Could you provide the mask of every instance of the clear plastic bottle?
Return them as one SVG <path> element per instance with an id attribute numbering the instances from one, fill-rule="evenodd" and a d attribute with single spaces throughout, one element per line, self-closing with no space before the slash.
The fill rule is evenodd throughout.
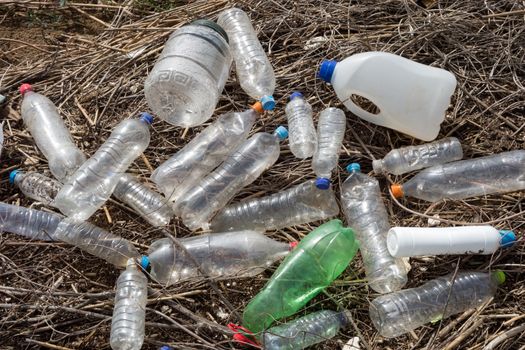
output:
<path id="1" fill-rule="evenodd" d="M 61 215 L 23 207 L 11 205 L 6 203 L 0 202 L 0 231 L 7 232 L 20 235 L 33 240 L 51 241 L 55 240 L 55 232 L 58 225 L 62 218 Z"/>
<path id="2" fill-rule="evenodd" d="M 149 126 L 154 118 L 147 113 L 142 113 L 141 119 L 127 119 L 121 122 L 115 127 L 110 136 L 91 158 L 84 163 L 69 179 L 64 185 L 55 198 L 55 205 L 61 212 L 77 221 L 83 221 L 87 219 L 109 199 L 119 181 L 120 177 L 137 157 L 146 149 L 150 140 Z"/>
<path id="3" fill-rule="evenodd" d="M 321 112 L 318 123 L 318 145 L 312 161 L 312 166 L 315 173 L 318 178 L 316 184 L 319 189 L 325 189 L 329 188 L 332 171 L 336 168 L 345 133 L 346 123 L 346 118 L 344 113 L 341 109 L 335 108 L 327 108 Z"/>
<path id="4" fill-rule="evenodd" d="M 396 197 L 409 196 L 432 202 L 438 201 L 445 198 L 459 200 L 484 195 L 517 191 L 525 189 L 525 150 L 517 150 L 479 158 L 459 161 L 435 166 L 422 171 L 403 184 L 396 184 L 391 186 L 392 193 Z"/>
<path id="5" fill-rule="evenodd" d="M 9 178 L 10 183 L 16 185 L 25 196 L 49 206 L 54 206 L 54 199 L 62 186 L 59 182 L 44 175 L 34 172 L 25 173 L 17 169 L 11 172 Z"/>
<path id="6" fill-rule="evenodd" d="M 210 225 L 211 230 L 215 232 L 232 231 L 244 229 L 249 229 L 262 232 L 322 220 L 335 216 L 340 212 L 333 190 L 319 190 L 315 185 L 315 180 L 310 180 L 286 190 L 265 197 L 246 200 L 227 206 L 214 217 Z"/>
<path id="7" fill-rule="evenodd" d="M 311 106 L 300 92 L 295 92 L 290 95 L 290 100 L 286 106 L 285 110 L 287 118 L 289 133 L 289 144 L 291 152 L 298 158 L 303 159 L 313 156 L 317 146 L 317 134 L 312 117 L 312 108 Z"/>
<path id="8" fill-rule="evenodd" d="M 138 268 L 132 258 L 127 263 L 126 269 L 120 275 L 116 283 L 116 289 L 110 336 L 110 345 L 113 350 L 140 350 L 144 341 L 145 331 L 145 319 L 148 289 L 147 291 L 147 277 Z"/>
<path id="9" fill-rule="evenodd" d="M 376 174 L 387 173 L 398 175 L 417 170 L 462 159 L 463 153 L 461 144 L 457 138 L 449 137 L 432 142 L 416 146 L 410 146 L 392 150 L 382 159 L 372 161 L 373 169 Z"/>
<path id="10" fill-rule="evenodd" d="M 181 281 L 204 278 L 199 272 L 198 268 L 188 254 L 190 254 L 200 266 L 203 272 L 210 278 L 237 278 L 254 276 L 261 273 L 275 262 L 285 256 L 296 245 L 292 243 L 287 244 L 275 241 L 258 232 L 245 230 L 234 232 L 208 234 L 179 239 L 179 243 L 185 248 L 186 252 L 175 244 L 168 238 L 159 239 L 151 244 L 148 255 L 143 267 L 147 268 L 148 262 L 151 267 L 151 276 L 158 282 L 168 286 Z"/>
<path id="11" fill-rule="evenodd" d="M 65 181 L 84 163 L 86 159 L 84 155 L 75 144 L 69 132 L 60 116 L 56 107 L 48 98 L 40 94 L 33 92 L 32 88 L 30 84 L 22 84 L 19 90 L 23 98 L 21 106 L 21 114 L 25 124 L 35 141 L 38 147 L 48 161 L 51 173 L 61 182 Z"/>
<path id="12" fill-rule="evenodd" d="M 179 201 L 185 192 L 194 187 L 246 139 L 256 119 L 258 113 L 262 112 L 262 107 L 260 103 L 256 103 L 247 111 L 226 113 L 220 116 L 174 155 L 156 169 L 150 178 L 166 196 L 175 203 L 175 210 Z"/>
<path id="13" fill-rule="evenodd" d="M 258 39 L 255 31 L 247 14 L 239 8 L 230 8 L 220 13 L 217 22 L 227 33 L 230 40 L 230 45 L 236 68 L 237 76 L 242 89 L 253 98 L 261 101 L 265 110 L 272 110 L 275 106 L 273 95 L 276 83 L 275 75 L 271 64 L 265 52 Z"/>
<path id="14" fill-rule="evenodd" d="M 361 173 L 359 164 L 353 163 L 346 167 L 350 174 L 343 184 L 341 190 L 341 203 L 348 225 L 354 229 L 359 243 L 365 271 L 370 287 L 378 293 L 390 293 L 401 289 L 407 283 L 407 273 L 403 260 L 394 258 L 389 252 L 387 246 L 387 235 L 390 228 L 387 211 L 381 197 L 379 184 L 376 179 Z"/>
<path id="15" fill-rule="evenodd" d="M 501 270 L 490 273 L 476 272 L 459 272 L 454 280 L 454 273 L 430 281 L 417 288 L 407 289 L 379 297 L 373 300 L 369 308 L 370 317 L 374 325 L 382 336 L 392 338 L 409 332 L 424 324 L 451 316 L 479 306 L 495 295 L 498 285 L 505 282 L 505 275 Z"/>
<path id="16" fill-rule="evenodd" d="M 322 310 L 307 315 L 281 325 L 275 326 L 269 329 L 262 334 L 262 343 L 264 350 L 294 350 L 303 349 L 315 344 L 325 341 L 336 336 L 340 330 L 345 328 L 349 322 L 349 311 L 339 312 L 329 310 Z"/>
<path id="17" fill-rule="evenodd" d="M 254 135 L 245 141 L 216 169 L 202 180 L 198 185 L 187 192 L 184 199 L 179 206 L 182 219 L 185 225 L 193 230 L 200 228 L 208 228 L 210 221 L 215 214 L 226 205 L 228 201 L 244 187 L 250 184 L 277 161 L 280 151 L 279 141 L 287 137 L 287 129 L 281 126 L 272 134 L 262 132 Z"/>
<path id="18" fill-rule="evenodd" d="M 176 30 L 169 38 L 165 45 L 163 50 L 145 82 L 144 91 L 147 102 L 152 111 L 162 119 L 174 125 L 184 127 L 191 127 L 199 125 L 208 120 L 212 115 L 228 77 L 232 60 L 226 32 L 214 22 L 206 20 L 198 20 Z"/>

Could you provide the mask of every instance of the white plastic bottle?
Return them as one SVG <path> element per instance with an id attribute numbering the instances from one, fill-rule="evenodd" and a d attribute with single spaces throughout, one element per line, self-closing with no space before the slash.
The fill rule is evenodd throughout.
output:
<path id="1" fill-rule="evenodd" d="M 149 248 L 148 257 L 143 257 L 142 265 L 144 269 L 151 267 L 150 273 L 153 279 L 162 284 L 168 286 L 181 281 L 203 278 L 194 262 L 188 255 L 189 253 L 199 265 L 203 272 L 210 278 L 237 278 L 254 276 L 261 273 L 271 265 L 285 256 L 297 244 L 291 243 L 283 243 L 275 241 L 258 232 L 246 230 L 242 231 L 223 233 L 214 233 L 179 239 L 179 243 L 185 248 L 186 252 L 169 238 L 165 238 L 154 241 Z"/>
<path id="2" fill-rule="evenodd" d="M 325 81 L 331 83 L 337 96 L 351 112 L 368 122 L 396 130 L 421 140 L 430 141 L 437 137 L 452 95 L 456 86 L 456 79 L 453 74 L 443 69 L 427 66 L 396 55 L 384 52 L 366 52 L 353 55 L 340 62 L 326 60 L 322 62 L 319 72 L 319 77 Z M 364 97 L 376 105 L 379 109 L 379 113 L 375 114 L 368 112 L 352 101 L 352 95 Z"/>
<path id="3" fill-rule="evenodd" d="M 86 159 L 84 155 L 75 144 L 69 132 L 60 116 L 56 107 L 48 98 L 40 94 L 33 92 L 32 88 L 30 84 L 22 84 L 19 89 L 23 98 L 21 106 L 21 114 L 25 124 L 35 141 L 38 147 L 48 161 L 51 173 L 60 181 L 64 181 L 75 172 L 78 167 L 85 162 Z"/>
<path id="4" fill-rule="evenodd" d="M 218 17 L 217 23 L 227 32 L 239 82 L 242 88 L 248 95 L 257 100 L 260 100 L 265 110 L 272 110 L 275 106 L 273 95 L 276 83 L 275 76 L 272 66 L 265 52 L 258 39 L 255 31 L 247 14 L 239 8 L 230 8 L 220 13 Z"/>
<path id="5" fill-rule="evenodd" d="M 61 212 L 75 220 L 82 221 L 87 219 L 109 199 L 122 175 L 136 158 L 147 148 L 150 140 L 149 126 L 153 119 L 151 115 L 143 112 L 140 119 L 127 119 L 121 122 L 115 127 L 110 136 L 91 158 L 84 163 L 66 182 L 55 198 L 55 205 Z"/>
<path id="6" fill-rule="evenodd" d="M 208 228 L 210 220 L 221 209 L 244 187 L 250 184 L 277 161 L 280 151 L 279 141 L 287 137 L 287 129 L 281 126 L 272 134 L 262 132 L 254 135 L 242 143 L 220 166 L 207 176 L 196 186 L 187 192 L 179 207 L 183 223 L 192 230 L 200 228 Z"/>
<path id="7" fill-rule="evenodd" d="M 122 272 L 116 282 L 116 289 L 110 336 L 110 345 L 113 350 L 140 350 L 144 341 L 145 331 L 145 318 L 147 299 L 147 277 L 138 268 L 133 259 L 129 259 L 125 271 Z"/>
<path id="8" fill-rule="evenodd" d="M 290 95 L 290 100 L 287 105 L 285 110 L 287 118 L 289 134 L 289 144 L 291 152 L 298 158 L 303 159 L 313 156 L 314 153 L 317 147 L 317 134 L 312 117 L 312 108 L 311 106 L 300 92 L 295 92 Z"/>
<path id="9" fill-rule="evenodd" d="M 516 236 L 512 231 L 504 230 L 498 230 L 491 226 L 465 226 L 461 227 L 441 227 L 437 228 L 417 227 L 394 227 L 389 230 L 387 237 L 387 244 L 390 254 L 396 257 L 412 257 L 430 255 L 453 254 L 492 254 L 497 251 L 500 247 L 509 247 L 513 245 L 516 240 Z"/>
<path id="10" fill-rule="evenodd" d="M 162 119 L 174 125 L 184 127 L 191 127 L 199 125 L 207 121 L 212 115 L 228 77 L 232 60 L 228 42 L 228 37 L 223 29 L 214 22 L 206 20 L 198 20 L 176 30 L 171 34 L 153 68 L 145 81 L 144 91 L 147 102 L 152 111 Z"/>
<path id="11" fill-rule="evenodd" d="M 34 172 L 23 172 L 17 169 L 10 172 L 9 179 L 9 183 L 16 185 L 25 196 L 49 206 L 54 206 L 54 199 L 62 186 L 59 182 L 44 175 Z"/>
<path id="12" fill-rule="evenodd" d="M 61 215 L 23 207 L 11 205 L 6 203 L 0 202 L 0 231 L 7 232 L 20 235 L 33 240 L 51 241 L 55 240 L 55 232 L 58 225 L 62 218 Z"/>
<path id="13" fill-rule="evenodd" d="M 477 196 L 525 190 L 525 150 L 517 150 L 479 158 L 453 162 L 428 168 L 422 171 L 403 184 L 396 184 L 391 186 L 392 193 L 396 197 L 409 196 L 432 202 L 438 201 L 445 198 L 459 200 Z"/>
<path id="14" fill-rule="evenodd" d="M 457 138 L 449 137 L 429 143 L 415 146 L 410 146 L 392 150 L 383 159 L 373 160 L 372 164 L 375 174 L 388 173 L 398 175 L 417 170 L 462 159 L 463 153 L 461 144 Z"/>
<path id="15" fill-rule="evenodd" d="M 357 239 L 365 270 L 371 288 L 379 293 L 390 293 L 401 289 L 407 283 L 407 273 L 403 260 L 392 257 L 387 248 L 387 234 L 390 227 L 386 208 L 382 200 L 378 180 L 361 173 L 359 164 L 353 163 L 346 167 L 350 174 L 343 184 L 341 191 L 341 202 L 348 226 L 353 228 Z"/>
<path id="16" fill-rule="evenodd" d="M 215 232 L 234 231 L 248 229 L 262 232 L 327 219 L 335 216 L 340 212 L 333 190 L 319 190 L 315 185 L 315 180 L 310 180 L 291 188 L 266 197 L 250 199 L 229 205 L 219 212 L 212 220 L 210 226 L 211 230 Z"/>
<path id="17" fill-rule="evenodd" d="M 346 123 L 346 118 L 344 112 L 337 108 L 327 108 L 322 111 L 319 117 L 318 126 L 318 145 L 312 161 L 312 166 L 317 178 L 316 186 L 320 189 L 327 189 L 329 188 L 332 171 L 336 168 L 345 133 Z"/>

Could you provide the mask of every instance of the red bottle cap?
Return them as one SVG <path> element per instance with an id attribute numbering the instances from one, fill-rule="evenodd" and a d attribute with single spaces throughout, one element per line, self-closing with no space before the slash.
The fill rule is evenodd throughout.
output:
<path id="1" fill-rule="evenodd" d="M 25 83 L 19 87 L 19 91 L 22 96 L 28 91 L 33 91 L 31 84 Z"/>

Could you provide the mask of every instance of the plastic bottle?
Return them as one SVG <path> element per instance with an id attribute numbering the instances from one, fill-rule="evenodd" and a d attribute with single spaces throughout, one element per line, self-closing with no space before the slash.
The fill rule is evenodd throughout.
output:
<path id="1" fill-rule="evenodd" d="M 272 110 L 275 106 L 275 102 L 272 96 L 276 85 L 275 75 L 271 64 L 267 57 L 265 52 L 258 39 L 249 17 L 245 12 L 237 8 L 230 8 L 220 13 L 217 22 L 227 33 L 230 40 L 231 49 L 236 68 L 237 76 L 242 89 L 250 96 L 255 99 L 260 100 L 265 110 Z"/>
<path id="2" fill-rule="evenodd" d="M 156 169 L 150 178 L 166 196 L 175 203 L 175 208 L 185 192 L 194 187 L 217 166 L 246 139 L 256 119 L 258 113 L 262 113 L 262 107 L 260 103 L 256 103 L 248 110 L 241 112 L 230 112 L 220 116 L 174 155 Z"/>
<path id="3" fill-rule="evenodd" d="M 54 199 L 62 186 L 59 182 L 36 172 L 25 173 L 17 169 L 12 171 L 9 176 L 9 183 L 16 185 L 25 196 L 49 206 L 54 206 Z"/>
<path id="4" fill-rule="evenodd" d="M 254 135 L 245 141 L 216 169 L 202 180 L 198 185 L 187 192 L 184 199 L 179 206 L 183 223 L 192 230 L 203 228 L 207 229 L 212 218 L 228 201 L 244 187 L 250 184 L 275 163 L 279 156 L 280 151 L 279 142 L 287 137 L 287 129 L 281 126 L 272 134 L 262 132 Z"/>
<path id="5" fill-rule="evenodd" d="M 290 95 L 290 100 L 287 105 L 285 110 L 287 118 L 289 133 L 289 144 L 291 152 L 298 158 L 303 159 L 313 156 L 317 146 L 317 134 L 312 117 L 312 108 L 311 106 L 300 92 L 295 92 Z"/>
<path id="6" fill-rule="evenodd" d="M 319 190 L 315 185 L 315 180 L 310 180 L 291 188 L 262 198 L 254 198 L 229 205 L 219 212 L 212 220 L 210 226 L 211 230 L 215 232 L 232 231 L 243 229 L 249 229 L 262 232 L 322 220 L 336 216 L 339 212 L 339 207 L 332 189 L 326 190 Z"/>
<path id="7" fill-rule="evenodd" d="M 337 108 L 327 108 L 321 112 L 318 123 L 318 145 L 313 157 L 312 164 L 313 169 L 317 177 L 317 181 L 316 186 L 320 189 L 328 189 L 330 184 L 330 180 L 333 169 L 337 166 L 340 151 L 344 137 L 346 124 L 346 118 L 344 112 Z"/>
<path id="8" fill-rule="evenodd" d="M 425 141 L 430 141 L 436 138 L 438 134 L 452 95 L 456 86 L 456 80 L 453 74 L 443 69 L 427 66 L 396 55 L 384 52 L 366 52 L 350 56 L 340 62 L 329 60 L 323 61 L 320 67 L 319 77 L 325 81 L 331 83 L 337 96 L 351 112 L 368 122 L 396 130 Z M 352 95 L 364 97 L 376 105 L 380 111 L 376 114 L 370 113 L 359 106 L 352 101 Z"/>
<path id="9" fill-rule="evenodd" d="M 3 148 L 4 140 L 4 136 L 3 131 L 4 127 L 4 123 L 3 120 L 1 124 L 0 122 L 0 156 L 1 156 Z M 0 95 L 0 106 L 1 104 L 1 96 L 3 95 Z"/>
<path id="10" fill-rule="evenodd" d="M 462 146 L 458 139 L 453 137 L 449 137 L 429 143 L 416 146 L 410 146 L 392 150 L 382 159 L 372 161 L 373 170 L 376 174 L 387 173 L 398 175 L 417 170 L 462 159 L 463 155 Z"/>
<path id="11" fill-rule="evenodd" d="M 145 331 L 145 318 L 147 299 L 147 278 L 137 267 L 133 259 L 130 259 L 127 264 L 126 270 L 122 272 L 117 280 L 115 297 L 110 336 L 110 345 L 113 350 L 140 350 L 144 341 Z"/>
<path id="12" fill-rule="evenodd" d="M 438 201 L 445 198 L 459 200 L 484 195 L 517 191 L 525 189 L 525 150 L 517 150 L 484 157 L 454 162 L 435 166 L 422 171 L 403 184 L 396 184 L 391 186 L 392 193 L 397 198 L 404 196 L 409 196 L 432 202 Z"/>
<path id="13" fill-rule="evenodd" d="M 499 270 L 491 273 L 475 272 L 459 272 L 454 279 L 454 273 L 430 281 L 417 288 L 407 289 L 379 297 L 373 300 L 369 307 L 370 317 L 374 325 L 381 335 L 388 338 L 395 337 L 409 332 L 424 324 L 451 316 L 479 306 L 495 295 L 498 285 L 505 282 L 505 274 Z"/>
<path id="14" fill-rule="evenodd" d="M 143 112 L 140 119 L 127 119 L 119 123 L 112 132 L 110 136 L 91 158 L 84 163 L 69 179 L 64 185 L 55 198 L 56 207 L 64 214 L 78 221 L 83 221 L 87 219 L 109 199 L 119 181 L 121 176 L 131 164 L 148 146 L 150 139 L 150 134 L 148 128 L 152 121 L 152 115 Z"/>
<path id="15" fill-rule="evenodd" d="M 23 207 L 11 205 L 6 203 L 0 202 L 0 231 L 7 232 L 20 235 L 33 240 L 51 241 L 55 240 L 55 231 L 61 219 L 62 219 L 61 215 Z"/>
<path id="16" fill-rule="evenodd" d="M 349 322 L 349 311 L 337 312 L 330 310 L 322 310 L 307 315 L 281 325 L 275 326 L 264 332 L 262 336 L 262 345 L 265 350 L 292 350 L 303 349 L 315 344 L 325 341 L 336 336 L 340 330 L 345 328 Z"/>
<path id="17" fill-rule="evenodd" d="M 200 266 L 201 270 L 210 278 L 231 278 L 250 277 L 261 273 L 268 267 L 288 254 L 291 248 L 296 245 L 292 243 L 288 244 L 275 241 L 257 232 L 245 230 L 234 232 L 209 234 L 179 239 L 178 241 L 187 251 L 176 245 L 171 239 L 167 238 L 157 240 L 152 243 L 148 252 L 148 256 L 143 266 L 146 270 L 148 263 L 151 267 L 151 276 L 158 282 L 167 286 L 174 284 L 181 281 L 203 278 L 194 262 L 188 255 L 189 253 Z"/>
<path id="18" fill-rule="evenodd" d="M 22 84 L 19 89 L 23 98 L 21 106 L 21 114 L 25 124 L 35 141 L 38 147 L 48 161 L 50 171 L 59 181 L 63 182 L 76 171 L 77 168 L 84 163 L 86 159 L 83 153 L 76 146 L 69 132 L 60 116 L 56 107 L 48 98 L 38 93 L 34 93 L 30 84 Z"/>
<path id="19" fill-rule="evenodd" d="M 331 220 L 309 233 L 284 260 L 261 291 L 252 299 L 246 307 L 243 314 L 243 324 L 246 328 L 255 333 L 265 330 L 275 321 L 293 315 L 331 283 L 344 271 L 356 253 L 358 246 L 352 229 L 343 227 L 340 220 Z"/>
<path id="20" fill-rule="evenodd" d="M 389 230 L 387 237 L 387 244 L 390 254 L 396 257 L 412 257 L 429 255 L 452 254 L 493 254 L 499 247 L 509 247 L 513 245 L 516 239 L 514 232 L 506 230 L 498 230 L 491 226 L 465 226 L 461 227 L 442 227 L 438 228 L 408 227 L 394 227 Z"/>
<path id="21" fill-rule="evenodd" d="M 165 45 L 163 50 L 145 82 L 144 91 L 147 102 L 152 111 L 162 119 L 174 125 L 184 127 L 191 127 L 199 125 L 208 120 L 212 115 L 228 77 L 232 60 L 226 33 L 221 27 L 214 22 L 206 20 L 197 20 L 176 30 L 169 38 Z"/>

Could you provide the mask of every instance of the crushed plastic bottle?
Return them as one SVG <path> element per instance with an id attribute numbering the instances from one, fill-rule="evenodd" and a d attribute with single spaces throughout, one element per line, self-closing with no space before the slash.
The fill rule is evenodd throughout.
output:
<path id="1" fill-rule="evenodd" d="M 344 112 L 337 108 L 327 108 L 321 112 L 318 123 L 318 145 L 312 161 L 312 166 L 315 173 L 318 178 L 316 184 L 319 189 L 327 189 L 329 188 L 332 171 L 336 168 L 339 157 L 339 153 L 341 148 L 344 137 L 346 125 L 346 118 Z"/>
<path id="2" fill-rule="evenodd" d="M 206 20 L 197 20 L 176 30 L 171 34 L 153 68 L 145 81 L 144 91 L 147 102 L 152 111 L 162 119 L 174 125 L 184 127 L 191 127 L 199 125 L 205 122 L 212 116 L 229 74 L 232 59 L 228 43 L 228 37 L 223 29 L 214 22 Z"/>
<path id="3" fill-rule="evenodd" d="M 355 230 L 356 237 L 360 243 L 360 251 L 363 259 L 363 263 L 370 287 L 378 293 L 389 293 L 400 289 L 407 283 L 407 273 L 403 260 L 392 257 L 387 248 L 387 234 L 390 227 L 386 208 L 382 200 L 378 180 L 361 173 L 359 164 L 353 163 L 346 167 L 350 174 L 343 184 L 341 191 L 341 203 L 348 225 Z"/>
<path id="4" fill-rule="evenodd" d="M 206 234 L 177 240 L 186 250 L 179 247 L 169 238 L 160 239 L 152 243 L 148 252 L 148 256 L 143 265 L 146 270 L 149 263 L 152 278 L 158 282 L 167 286 L 182 281 L 204 278 L 199 272 L 198 268 L 188 254 L 199 264 L 202 271 L 210 278 L 237 278 L 254 276 L 261 273 L 275 262 L 286 256 L 295 245 L 294 243 L 287 244 L 275 241 L 257 232 L 245 230 L 234 232 Z"/>
<path id="5" fill-rule="evenodd" d="M 0 202 L 0 231 L 7 232 L 20 235 L 33 240 L 51 241 L 55 240 L 55 232 L 58 225 L 62 219 L 61 215 L 23 207 L 11 205 L 6 203 Z"/>
<path id="6" fill-rule="evenodd" d="M 121 122 L 115 127 L 110 136 L 91 158 L 84 163 L 66 182 L 55 198 L 55 205 L 61 212 L 77 221 L 83 221 L 87 219 L 108 200 L 118 183 L 121 176 L 138 156 L 146 149 L 150 140 L 149 126 L 153 119 L 151 115 L 143 112 L 140 119 L 127 119 Z"/>
<path id="7" fill-rule="evenodd" d="M 293 315 L 337 278 L 346 268 L 356 253 L 358 246 L 352 229 L 343 227 L 340 220 L 331 220 L 309 233 L 284 260 L 261 291 L 252 299 L 246 307 L 243 314 L 243 325 L 252 332 L 257 333 L 266 329 L 275 321 Z"/>
<path id="8" fill-rule="evenodd" d="M 3 120 L 0 124 L 0 156 L 1 156 L 3 148 L 4 140 L 4 136 L 3 131 L 4 123 Z M 0 96 L 2 96 L 1 94 Z M 0 103 L 1 105 L 1 101 Z"/>
<path id="9" fill-rule="evenodd" d="M 160 166 L 153 172 L 151 179 L 157 186 L 174 204 L 175 212 L 184 193 L 195 186 L 218 165 L 246 139 L 257 118 L 257 114 L 262 112 L 262 107 L 260 103 L 256 103 L 248 110 L 241 112 L 231 112 L 219 116 L 216 121 L 207 127 L 179 151 Z"/>
<path id="10" fill-rule="evenodd" d="M 132 258 L 127 263 L 126 269 L 120 275 L 116 283 L 116 289 L 110 336 L 110 345 L 113 350 L 140 350 L 144 341 L 145 331 L 145 319 L 148 289 L 147 291 L 147 278 L 138 268 Z"/>
<path id="11" fill-rule="evenodd" d="M 17 169 L 12 171 L 9 176 L 9 183 L 16 185 L 25 196 L 46 205 L 54 207 L 54 199 L 62 186 L 59 182 L 44 175 L 34 172 L 25 173 Z"/>
<path id="12" fill-rule="evenodd" d="M 382 159 L 372 161 L 373 170 L 376 174 L 387 173 L 398 175 L 417 170 L 462 159 L 463 153 L 461 144 L 457 138 L 449 137 L 429 143 L 416 146 L 410 146 L 392 150 Z"/>
<path id="13" fill-rule="evenodd" d="M 295 92 L 290 95 L 290 100 L 287 105 L 285 110 L 287 118 L 289 133 L 289 144 L 291 152 L 298 158 L 303 159 L 313 156 L 314 153 L 317 147 L 317 134 L 312 117 L 312 108 L 311 106 L 300 92 Z"/>
<path id="14" fill-rule="evenodd" d="M 499 270 L 491 273 L 475 272 L 459 272 L 454 280 L 454 273 L 430 281 L 417 288 L 407 289 L 379 297 L 373 300 L 369 308 L 370 317 L 375 327 L 383 337 L 392 338 L 409 332 L 424 324 L 451 316 L 481 305 L 495 295 L 498 285 L 505 282 L 505 274 Z"/>
<path id="15" fill-rule="evenodd" d="M 86 159 L 84 155 L 75 144 L 69 132 L 60 116 L 56 107 L 48 98 L 38 93 L 34 93 L 30 84 L 22 84 L 19 89 L 23 98 L 21 106 L 21 114 L 25 124 L 35 141 L 38 147 L 48 161 L 51 173 L 61 182 L 65 181 L 84 163 Z"/>
<path id="16" fill-rule="evenodd" d="M 322 310 L 307 315 L 281 325 L 275 326 L 265 331 L 262 335 L 262 343 L 264 350 L 292 350 L 303 349 L 313 345 L 327 340 L 336 336 L 340 330 L 346 328 L 349 322 L 350 314 L 348 311 L 340 312 L 329 310 Z"/>
<path id="17" fill-rule="evenodd" d="M 277 161 L 280 151 L 279 141 L 287 137 L 287 129 L 281 126 L 271 134 L 263 132 L 254 135 L 242 143 L 220 166 L 207 176 L 196 186 L 187 192 L 184 199 L 179 206 L 183 223 L 192 230 L 200 228 L 208 229 L 210 221 L 216 213 L 226 205 L 228 201 L 244 187 L 250 184 Z"/>
<path id="18" fill-rule="evenodd" d="M 272 110 L 275 106 L 273 95 L 276 83 L 275 75 L 271 64 L 260 42 L 248 16 L 245 12 L 237 8 L 230 8 L 220 13 L 217 22 L 227 33 L 230 40 L 231 49 L 236 68 L 237 76 L 242 89 L 250 96 L 256 100 L 260 100 L 265 110 Z"/>
<path id="19" fill-rule="evenodd" d="M 336 216 L 340 212 L 333 190 L 319 190 L 315 185 L 315 180 L 310 180 L 291 188 L 266 197 L 250 199 L 229 205 L 219 212 L 210 223 L 210 229 L 215 232 L 233 231 L 244 229 L 248 229 L 262 232 L 322 220 Z"/>
<path id="20" fill-rule="evenodd" d="M 392 194 L 397 198 L 404 196 L 409 196 L 432 202 L 447 198 L 459 200 L 477 196 L 525 190 L 525 150 L 517 150 L 479 158 L 453 162 L 428 168 L 422 171 L 403 184 L 396 184 L 391 186 Z"/>

